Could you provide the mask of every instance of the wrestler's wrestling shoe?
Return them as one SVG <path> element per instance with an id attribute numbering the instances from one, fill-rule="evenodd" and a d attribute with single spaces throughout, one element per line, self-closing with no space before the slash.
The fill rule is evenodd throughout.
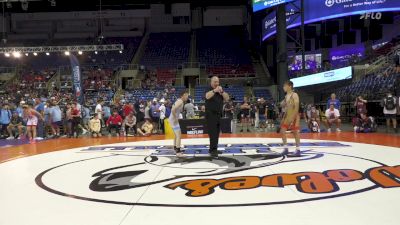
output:
<path id="1" fill-rule="evenodd" d="M 286 146 L 285 146 L 283 151 L 281 153 L 282 156 L 284 156 L 288 154 L 289 152 L 289 148 Z"/>
<path id="2" fill-rule="evenodd" d="M 300 157 L 301 155 L 301 151 L 298 149 L 297 149 L 291 154 L 290 155 L 290 156 L 295 157 Z"/>

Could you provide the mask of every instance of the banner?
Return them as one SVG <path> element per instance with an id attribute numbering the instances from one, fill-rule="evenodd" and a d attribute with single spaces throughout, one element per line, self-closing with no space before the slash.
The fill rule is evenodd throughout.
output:
<path id="1" fill-rule="evenodd" d="M 74 96 L 77 101 L 81 104 L 83 104 L 83 97 L 82 82 L 82 78 L 80 69 L 79 60 L 72 54 L 71 53 L 70 58 L 71 67 L 72 75 Z"/>
<path id="2" fill-rule="evenodd" d="M 313 23 L 315 22 L 359 14 L 360 16 L 363 14 L 373 12 L 377 12 L 400 11 L 400 0 L 304 0 L 304 14 L 305 24 Z M 276 20 L 275 11 L 266 17 L 263 22 L 263 40 L 265 40 L 275 34 L 276 34 Z M 286 20 L 297 20 L 287 28 L 290 28 L 300 26 L 300 19 L 293 19 L 289 18 Z M 287 14 L 290 14 L 291 6 L 289 3 L 286 8 L 287 10 Z M 297 17 L 297 15 L 288 15 L 288 17 Z M 296 4 L 300 3 L 298 1 Z"/>
<path id="3" fill-rule="evenodd" d="M 285 4 L 296 0 L 253 0 L 253 12 L 260 11 L 258 10 L 266 9 L 272 7 L 274 7 L 281 4 Z"/>

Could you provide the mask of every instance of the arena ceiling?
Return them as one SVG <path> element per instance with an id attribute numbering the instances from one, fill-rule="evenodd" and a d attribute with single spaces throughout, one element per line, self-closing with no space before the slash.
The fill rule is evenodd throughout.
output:
<path id="1" fill-rule="evenodd" d="M 249 0 L 233 0 L 229 1 L 223 0 L 86 0 L 77 2 L 65 0 L 24 0 L 29 2 L 25 11 L 21 5 L 21 0 L 0 0 L 3 4 L 6 13 L 49 12 L 85 11 L 95 11 L 100 9 L 100 2 L 103 10 L 115 10 L 138 9 L 148 9 L 151 4 L 157 4 L 161 3 L 165 4 L 178 3 L 191 3 L 192 7 L 204 6 L 230 6 L 251 4 Z"/>

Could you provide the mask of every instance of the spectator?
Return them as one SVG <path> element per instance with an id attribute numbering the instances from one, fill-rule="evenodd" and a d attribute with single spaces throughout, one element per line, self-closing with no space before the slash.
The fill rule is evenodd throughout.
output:
<path id="1" fill-rule="evenodd" d="M 250 118 L 250 114 L 251 106 L 248 102 L 247 97 L 244 97 L 244 102 L 240 105 L 241 125 L 242 125 L 241 128 L 240 132 L 243 132 L 245 125 L 247 128 L 247 132 L 250 132 L 249 128 Z"/>
<path id="2" fill-rule="evenodd" d="M 106 123 L 109 134 L 111 134 L 111 131 L 114 130 L 115 130 L 116 134 L 119 136 L 121 130 L 122 122 L 122 117 L 117 113 L 119 112 L 115 109 L 114 108 L 113 113 L 108 119 Z"/>
<path id="3" fill-rule="evenodd" d="M 151 119 L 150 114 L 150 110 L 151 102 L 149 101 L 147 101 L 146 106 L 144 112 L 144 117 L 145 121 L 147 119 Z"/>
<path id="4" fill-rule="evenodd" d="M 194 105 L 190 99 L 188 99 L 188 100 L 184 107 L 184 111 L 186 112 L 185 118 L 188 119 L 193 119 L 195 115 L 194 106 Z"/>
<path id="5" fill-rule="evenodd" d="M 123 123 L 123 127 L 125 131 L 125 135 L 127 136 L 132 132 L 134 135 L 136 132 L 136 117 L 135 117 L 133 112 L 130 112 L 125 118 Z"/>
<path id="6" fill-rule="evenodd" d="M 123 105 L 123 116 L 126 117 L 131 113 L 134 113 L 135 112 L 134 107 L 132 103 L 127 103 Z"/>
<path id="7" fill-rule="evenodd" d="M 234 111 L 234 107 L 233 102 L 231 99 L 229 102 L 225 104 L 224 109 L 224 115 L 225 117 L 231 119 L 231 120 L 233 119 Z"/>
<path id="8" fill-rule="evenodd" d="M 109 105 L 104 105 L 103 107 L 103 111 L 104 121 L 107 121 L 111 116 L 111 109 Z M 116 109 L 117 111 L 119 110 L 117 109 Z"/>
<path id="9" fill-rule="evenodd" d="M 204 119 L 205 117 L 205 105 L 202 105 L 200 108 L 199 117 L 200 119 Z"/>
<path id="10" fill-rule="evenodd" d="M 162 132 L 163 133 L 165 133 L 164 124 L 164 120 L 166 117 L 166 110 L 165 101 L 166 100 L 162 99 L 160 101 L 161 104 L 159 108 L 160 116 L 160 124 Z"/>
<path id="11" fill-rule="evenodd" d="M 14 139 L 16 138 L 21 139 L 24 135 L 23 129 L 24 131 L 23 121 L 21 117 L 19 116 L 17 111 L 14 111 L 10 122 L 7 128 L 7 129 L 9 136 L 7 139 Z M 14 136 L 13 133 L 17 134 L 16 133 L 17 130 L 19 134 Z"/>
<path id="12" fill-rule="evenodd" d="M 72 107 L 70 103 L 67 103 L 65 111 L 65 119 L 66 117 L 65 124 L 65 132 L 69 138 L 70 136 L 71 138 L 71 133 L 73 133 L 72 130 L 72 124 L 73 120 L 72 113 Z"/>
<path id="13" fill-rule="evenodd" d="M 308 109 L 306 113 L 308 128 L 309 128 L 311 132 L 320 132 L 320 115 L 319 110 L 317 110 L 315 106 L 311 105 L 313 106 L 310 105 L 310 109 L 309 110 Z"/>
<path id="14" fill-rule="evenodd" d="M 400 73 L 400 51 L 397 51 L 394 58 L 395 58 L 395 65 L 396 73 Z"/>
<path id="15" fill-rule="evenodd" d="M 60 135 L 60 128 L 62 125 L 62 113 L 60 107 L 58 106 L 56 101 L 53 101 L 51 104 L 49 112 L 50 120 L 53 136 L 55 138 L 59 137 Z"/>
<path id="16" fill-rule="evenodd" d="M 330 105 L 329 109 L 327 109 L 325 113 L 326 119 L 326 124 L 328 128 L 328 132 L 331 132 L 331 128 L 333 124 L 336 124 L 336 131 L 338 132 L 342 131 L 340 129 L 341 122 L 340 118 L 340 114 L 339 110 L 335 108 L 335 104 L 332 102 Z"/>
<path id="17" fill-rule="evenodd" d="M 87 105 L 84 105 L 82 108 L 82 117 L 83 127 L 87 130 L 89 130 L 90 112 L 90 110 Z"/>
<path id="18" fill-rule="evenodd" d="M 51 129 L 50 112 L 50 100 L 49 100 L 45 102 L 44 107 L 44 137 L 47 137 L 49 128 Z"/>
<path id="19" fill-rule="evenodd" d="M 377 126 L 374 119 L 375 118 L 369 117 L 364 113 L 360 113 L 360 118 L 358 118 L 356 126 L 354 127 L 354 131 L 358 133 L 366 133 L 375 132 Z"/>
<path id="20" fill-rule="evenodd" d="M 99 118 L 99 113 L 95 113 L 93 118 L 89 121 L 89 129 L 92 135 L 92 137 L 100 137 L 102 136 L 101 131 L 101 122 Z"/>
<path id="21" fill-rule="evenodd" d="M 10 107 L 8 103 L 4 103 L 1 110 L 0 111 L 0 119 L 1 131 L 0 136 L 5 136 L 7 129 L 7 128 L 10 123 L 12 117 L 12 113 L 10 109 Z"/>
<path id="22" fill-rule="evenodd" d="M 100 98 L 97 102 L 97 104 L 95 108 L 95 114 L 98 114 L 98 119 L 102 120 L 103 116 L 103 109 L 104 101 L 101 99 Z"/>
<path id="23" fill-rule="evenodd" d="M 44 133 L 44 120 L 39 120 L 37 126 L 37 140 L 41 140 L 45 137 Z M 45 106 L 42 102 L 40 98 L 35 98 L 35 102 L 34 109 L 38 112 L 43 116 L 44 116 L 44 112 Z"/>
<path id="24" fill-rule="evenodd" d="M 337 94 L 333 93 L 332 92 L 331 97 L 328 101 L 327 104 L 327 108 L 330 108 L 330 105 L 333 104 L 334 104 L 334 108 L 340 110 L 341 102 L 340 103 L 339 99 L 336 99 L 336 95 Z"/>
<path id="25" fill-rule="evenodd" d="M 258 118 L 259 127 L 260 129 L 264 129 L 264 130 L 268 127 L 266 126 L 267 110 L 267 104 L 264 98 L 263 97 L 259 99 L 257 104 L 256 107 L 256 111 L 258 114 L 259 120 Z"/>
<path id="26" fill-rule="evenodd" d="M 37 111 L 33 109 L 28 105 L 23 105 L 23 119 L 26 120 L 27 131 L 28 137 L 31 143 L 35 143 L 37 130 L 36 128 L 38 123 L 38 120 L 44 120 L 43 115 Z"/>
<path id="27" fill-rule="evenodd" d="M 135 103 L 135 108 L 137 113 L 136 116 L 137 122 L 141 122 L 144 121 L 145 113 L 145 108 L 146 106 L 145 101 L 141 100 Z"/>
<path id="28" fill-rule="evenodd" d="M 160 109 L 159 111 L 160 105 L 158 103 L 156 98 L 152 100 L 154 101 L 150 107 L 150 115 L 153 122 L 155 126 L 154 126 L 156 130 L 158 130 L 160 122 Z"/>
<path id="29" fill-rule="evenodd" d="M 354 105 L 356 108 L 357 117 L 358 116 L 360 117 L 361 114 L 365 114 L 367 113 L 367 109 L 366 104 L 367 104 L 367 100 L 363 99 L 363 97 L 362 96 L 358 96 L 355 101 Z"/>
<path id="30" fill-rule="evenodd" d="M 145 119 L 145 121 L 137 130 L 137 134 L 141 136 L 150 136 L 153 132 L 154 127 L 150 120 L 149 119 Z"/>
<path id="31" fill-rule="evenodd" d="M 71 136 L 73 136 L 77 138 L 79 137 L 80 131 L 79 127 L 81 120 L 81 112 L 77 103 L 75 101 L 72 105 L 71 112 L 72 119 L 72 123 Z"/>
<path id="32" fill-rule="evenodd" d="M 386 132 L 389 132 L 390 126 L 390 121 L 392 121 L 394 132 L 397 133 L 397 122 L 396 118 L 397 110 L 398 105 L 397 100 L 395 96 L 394 97 L 390 91 L 384 99 L 383 99 L 381 103 L 384 109 L 383 110 L 384 116 L 385 114 L 387 129 L 386 127 Z"/>

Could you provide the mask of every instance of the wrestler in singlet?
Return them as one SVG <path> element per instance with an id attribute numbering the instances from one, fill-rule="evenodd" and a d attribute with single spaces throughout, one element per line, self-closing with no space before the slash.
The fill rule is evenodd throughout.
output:
<path id="1" fill-rule="evenodd" d="M 168 119 L 169 119 L 169 122 L 173 130 L 180 130 L 180 126 L 178 120 L 179 120 L 179 116 L 183 110 L 184 104 L 181 98 L 177 99 L 175 103 L 174 103 L 172 107 L 176 107 L 176 105 L 179 105 L 179 107 L 177 107 L 175 113 L 176 115 L 176 117 L 172 111 L 171 113 Z"/>
<path id="2" fill-rule="evenodd" d="M 300 130 L 300 115 L 298 111 L 295 104 L 294 95 L 297 95 L 297 93 L 293 92 L 286 94 L 285 98 L 282 105 L 284 109 L 284 114 L 282 120 L 281 128 L 288 130 L 296 130 L 296 131 Z M 295 118 L 294 119 L 294 120 L 291 119 Z"/>

